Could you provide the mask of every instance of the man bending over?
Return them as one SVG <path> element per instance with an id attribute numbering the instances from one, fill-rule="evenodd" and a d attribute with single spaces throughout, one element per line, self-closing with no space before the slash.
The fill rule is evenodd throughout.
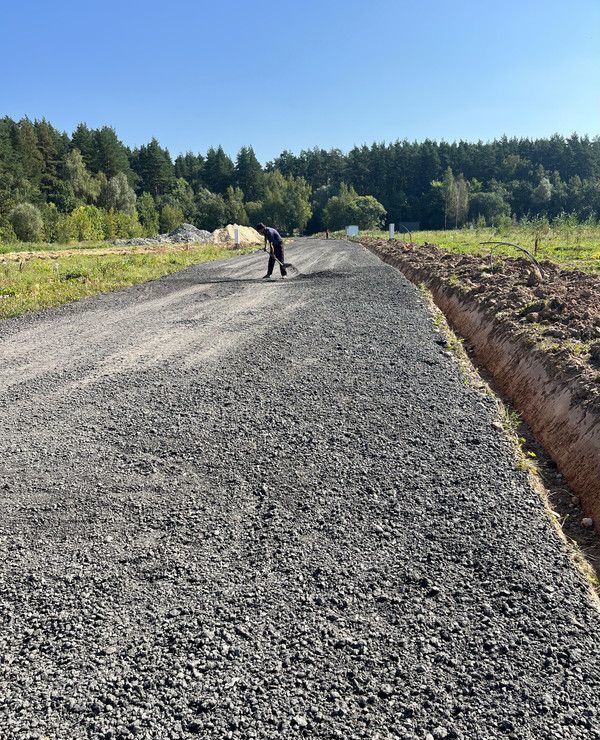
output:
<path id="1" fill-rule="evenodd" d="M 259 223 L 256 229 L 265 238 L 265 250 L 269 243 L 269 258 L 267 274 L 262 279 L 267 279 L 271 277 L 275 264 L 278 260 L 282 279 L 286 277 L 287 273 L 284 260 L 283 239 L 277 230 L 271 227 L 267 227 L 263 223 Z"/>

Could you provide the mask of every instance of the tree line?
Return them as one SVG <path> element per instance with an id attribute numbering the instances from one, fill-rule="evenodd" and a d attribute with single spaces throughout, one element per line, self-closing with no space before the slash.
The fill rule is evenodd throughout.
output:
<path id="1" fill-rule="evenodd" d="M 287 175 L 304 177 L 313 190 L 313 203 L 324 204 L 344 183 L 362 195 L 371 195 L 384 206 L 389 222 L 418 221 L 422 227 L 431 229 L 457 227 L 469 221 L 492 225 L 506 218 L 555 218 L 563 214 L 575 214 L 579 221 L 600 217 L 600 139 L 574 134 L 569 137 L 555 135 L 549 138 L 535 139 L 506 137 L 490 142 L 438 142 L 427 140 L 421 142 L 397 141 L 391 144 L 377 143 L 353 148 L 346 155 L 339 150 L 311 149 L 295 154 L 285 151 L 268 166 Z M 315 208 L 309 228 L 323 228 L 322 210 Z"/>
<path id="2" fill-rule="evenodd" d="M 241 148 L 234 160 L 219 145 L 202 154 L 190 152 L 173 157 L 156 139 L 133 149 L 123 144 L 112 127 L 90 128 L 82 122 L 70 136 L 45 121 L 16 120 L 0 118 L 0 240 L 77 240 L 149 235 L 175 228 L 185 220 L 210 231 L 232 221 L 240 224 L 271 223 L 286 234 L 341 228 L 352 222 L 364 229 L 381 225 L 385 222 L 419 221 L 423 228 L 461 227 L 468 221 L 494 225 L 509 218 L 540 217 L 551 219 L 568 212 L 581 220 L 595 219 L 600 212 L 600 140 L 576 136 L 531 140 L 503 138 L 489 143 L 404 142 L 355 147 L 348 152 L 315 148 L 295 154 L 285 151 L 262 167 L 250 145 Z"/>

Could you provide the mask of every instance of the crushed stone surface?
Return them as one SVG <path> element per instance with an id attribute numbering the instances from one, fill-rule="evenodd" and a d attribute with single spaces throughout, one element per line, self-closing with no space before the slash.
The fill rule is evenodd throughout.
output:
<path id="1" fill-rule="evenodd" d="M 600 738 L 600 619 L 588 591 L 495 420 L 495 401 L 466 383 L 417 290 L 400 273 L 354 243 L 312 240 L 297 240 L 287 251 L 301 273 L 297 279 L 262 281 L 266 257 L 256 254 L 198 266 L 150 283 L 0 324 L 0 545 L 0 739 L 243 738 L 433 739 L 438 738 Z"/>

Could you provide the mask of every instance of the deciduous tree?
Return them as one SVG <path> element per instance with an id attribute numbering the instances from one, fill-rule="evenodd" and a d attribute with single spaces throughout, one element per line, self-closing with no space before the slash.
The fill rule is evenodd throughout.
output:
<path id="1" fill-rule="evenodd" d="M 199 228 L 212 231 L 227 224 L 228 220 L 228 207 L 222 195 L 212 192 L 205 188 L 201 188 L 196 195 L 196 216 L 195 225 Z"/>
<path id="2" fill-rule="evenodd" d="M 41 239 L 43 234 L 43 221 L 42 216 L 38 208 L 34 205 L 30 203 L 23 203 L 14 207 L 10 214 L 10 221 L 17 238 L 22 241 L 37 241 Z"/>
<path id="3" fill-rule="evenodd" d="M 137 199 L 137 210 L 142 228 L 145 236 L 152 236 L 158 234 L 159 230 L 159 213 L 151 193 L 145 192 Z"/>
<path id="4" fill-rule="evenodd" d="M 100 205 L 106 209 L 120 211 L 130 214 L 135 213 L 136 199 L 135 192 L 127 180 L 125 173 L 121 172 L 111 178 L 101 190 L 99 198 Z"/>
<path id="5" fill-rule="evenodd" d="M 63 165 L 65 181 L 71 186 L 74 196 L 84 203 L 94 203 L 98 196 L 100 191 L 100 183 L 98 179 L 93 177 L 87 169 L 82 154 L 77 147 L 64 156 Z"/>
<path id="6" fill-rule="evenodd" d="M 184 222 L 184 214 L 180 208 L 166 204 L 161 208 L 160 215 L 160 223 L 161 233 L 169 232 L 175 229 Z"/>

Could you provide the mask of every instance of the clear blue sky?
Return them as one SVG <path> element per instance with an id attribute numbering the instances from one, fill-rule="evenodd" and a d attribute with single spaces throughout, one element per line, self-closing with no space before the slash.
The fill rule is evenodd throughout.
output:
<path id="1" fill-rule="evenodd" d="M 111 124 L 125 143 L 135 147 L 154 136 L 175 155 L 185 150 L 202 151 L 219 143 L 233 156 L 242 145 L 251 144 L 263 162 L 285 149 L 295 151 L 314 146 L 349 148 L 356 144 L 405 139 L 487 140 L 503 134 L 534 137 L 560 133 L 600 134 L 600 0 L 338 0 L 166 0 L 87 0 L 23 1 L 0 0 L 3 71 L 0 87 L 0 116 L 44 118 L 70 133 L 80 120 L 93 127 Z"/>

